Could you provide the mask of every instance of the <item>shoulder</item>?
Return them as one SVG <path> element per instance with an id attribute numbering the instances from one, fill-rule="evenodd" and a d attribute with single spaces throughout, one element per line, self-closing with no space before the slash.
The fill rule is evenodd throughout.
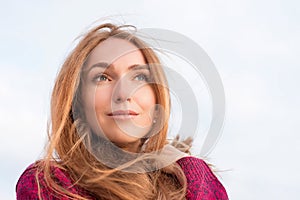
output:
<path id="1" fill-rule="evenodd" d="M 200 174 L 202 179 L 211 180 L 216 179 L 216 177 L 211 170 L 206 162 L 203 160 L 202 159 L 191 156 L 187 156 L 180 159 L 177 162 L 184 172 L 188 177 L 186 177 L 192 179 L 196 178 L 199 179 L 199 176 Z"/>
<path id="2" fill-rule="evenodd" d="M 36 163 L 32 163 L 34 164 L 29 165 L 21 175 L 17 183 L 16 188 L 17 195 L 17 199 L 27 199 L 25 198 L 32 199 L 36 199 L 38 196 L 38 185 L 36 179 L 36 174 L 38 167 Z"/>
<path id="3" fill-rule="evenodd" d="M 228 197 L 225 189 L 218 179 L 214 174 L 206 162 L 201 159 L 190 156 L 180 158 L 177 162 L 182 169 L 186 177 L 187 181 L 187 195 L 188 199 L 218 199 L 223 200 L 228 199 Z"/>
<path id="4" fill-rule="evenodd" d="M 48 186 L 45 180 L 44 173 L 40 166 L 41 160 L 28 166 L 25 170 L 21 175 L 17 183 L 16 187 L 16 191 L 17 199 L 39 199 L 39 190 L 42 199 L 64 199 L 63 197 L 58 198 L 54 191 Z M 61 186 L 68 189 L 70 192 L 78 194 L 81 193 L 79 188 L 74 186 L 73 182 L 69 176 L 67 172 L 53 165 L 51 168 L 51 175 L 55 181 Z"/>

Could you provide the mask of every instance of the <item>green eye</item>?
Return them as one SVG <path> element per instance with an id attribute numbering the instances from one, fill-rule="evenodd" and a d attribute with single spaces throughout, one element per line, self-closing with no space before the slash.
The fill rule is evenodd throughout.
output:
<path id="1" fill-rule="evenodd" d="M 101 82 L 108 81 L 109 80 L 107 76 L 103 74 L 99 74 L 101 75 L 98 75 L 93 79 L 97 82 Z"/>
<path id="2" fill-rule="evenodd" d="M 135 79 L 133 80 L 142 81 L 148 81 L 148 79 L 147 75 L 143 74 L 139 74 L 133 78 Z"/>

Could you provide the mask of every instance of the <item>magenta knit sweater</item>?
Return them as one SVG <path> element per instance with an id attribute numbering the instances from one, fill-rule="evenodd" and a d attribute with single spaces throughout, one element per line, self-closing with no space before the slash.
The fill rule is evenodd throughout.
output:
<path id="1" fill-rule="evenodd" d="M 202 160 L 198 158 L 192 157 L 184 157 L 177 161 L 183 170 L 186 176 L 187 180 L 187 191 L 186 198 L 189 200 L 227 200 L 228 198 L 227 194 L 223 186 L 212 172 L 206 163 Z M 36 171 L 36 167 L 33 163 L 25 170 L 19 179 L 16 188 L 17 196 L 17 200 L 34 200 L 38 199 L 38 189 L 35 177 Z M 88 198 L 94 199 L 89 192 L 75 185 L 75 187 L 73 184 L 67 173 L 63 171 L 58 168 L 54 168 L 53 174 L 61 185 L 66 188 L 71 192 L 77 194 L 83 195 Z M 39 179 L 41 187 L 40 189 L 41 191 L 42 199 L 53 200 L 59 200 L 57 199 L 67 200 L 68 198 L 60 197 L 56 196 L 47 186 L 43 178 L 43 174 L 39 174 Z"/>

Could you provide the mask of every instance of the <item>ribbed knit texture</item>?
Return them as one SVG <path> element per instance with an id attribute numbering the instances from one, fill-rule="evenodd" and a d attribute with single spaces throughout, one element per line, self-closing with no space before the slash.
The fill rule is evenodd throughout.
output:
<path id="1" fill-rule="evenodd" d="M 187 200 L 227 200 L 228 198 L 225 189 L 204 161 L 198 158 L 192 157 L 184 157 L 177 161 L 183 170 L 186 176 L 187 182 L 187 192 L 186 196 Z M 19 179 L 16 188 L 17 196 L 17 200 L 34 200 L 38 199 L 38 188 L 35 177 L 37 170 L 36 164 L 31 164 L 23 173 Z M 58 168 L 53 168 L 52 173 L 58 183 L 69 191 L 75 194 L 79 194 L 84 196 L 90 199 L 95 199 L 89 193 L 89 192 L 75 185 L 74 186 L 72 181 L 67 173 Z M 53 200 L 65 200 L 69 199 L 69 198 L 58 195 L 47 186 L 45 181 L 43 177 L 42 171 L 39 175 L 40 188 L 41 192 L 42 199 Z"/>
<path id="2" fill-rule="evenodd" d="M 176 162 L 180 165 L 184 172 L 187 180 L 187 185 L 188 183 L 186 198 L 189 200 L 227 200 L 228 198 L 225 188 L 223 186 L 212 172 L 208 165 L 202 160 L 198 158 L 192 157 L 184 157 Z"/>
<path id="3" fill-rule="evenodd" d="M 38 187 L 35 176 L 37 171 L 37 167 L 34 163 L 29 166 L 23 173 L 19 179 L 16 188 L 17 196 L 17 200 L 39 200 L 38 193 Z M 52 174 L 56 181 L 63 187 L 69 191 L 74 194 L 79 194 L 88 198 L 93 199 L 87 191 L 75 185 L 74 186 L 72 181 L 68 174 L 64 171 L 58 168 L 52 167 Z M 41 194 L 41 198 L 44 200 L 69 200 L 70 198 L 60 195 L 56 193 L 48 187 L 45 181 L 43 172 L 39 172 L 39 179 Z"/>

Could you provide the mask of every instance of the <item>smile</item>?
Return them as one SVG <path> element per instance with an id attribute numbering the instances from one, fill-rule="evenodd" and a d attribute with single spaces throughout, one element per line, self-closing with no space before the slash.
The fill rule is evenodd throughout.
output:
<path id="1" fill-rule="evenodd" d="M 115 119 L 131 119 L 139 115 L 139 114 L 133 111 L 129 110 L 118 110 L 113 112 L 112 112 L 108 114 L 107 115 L 112 118 Z"/>

